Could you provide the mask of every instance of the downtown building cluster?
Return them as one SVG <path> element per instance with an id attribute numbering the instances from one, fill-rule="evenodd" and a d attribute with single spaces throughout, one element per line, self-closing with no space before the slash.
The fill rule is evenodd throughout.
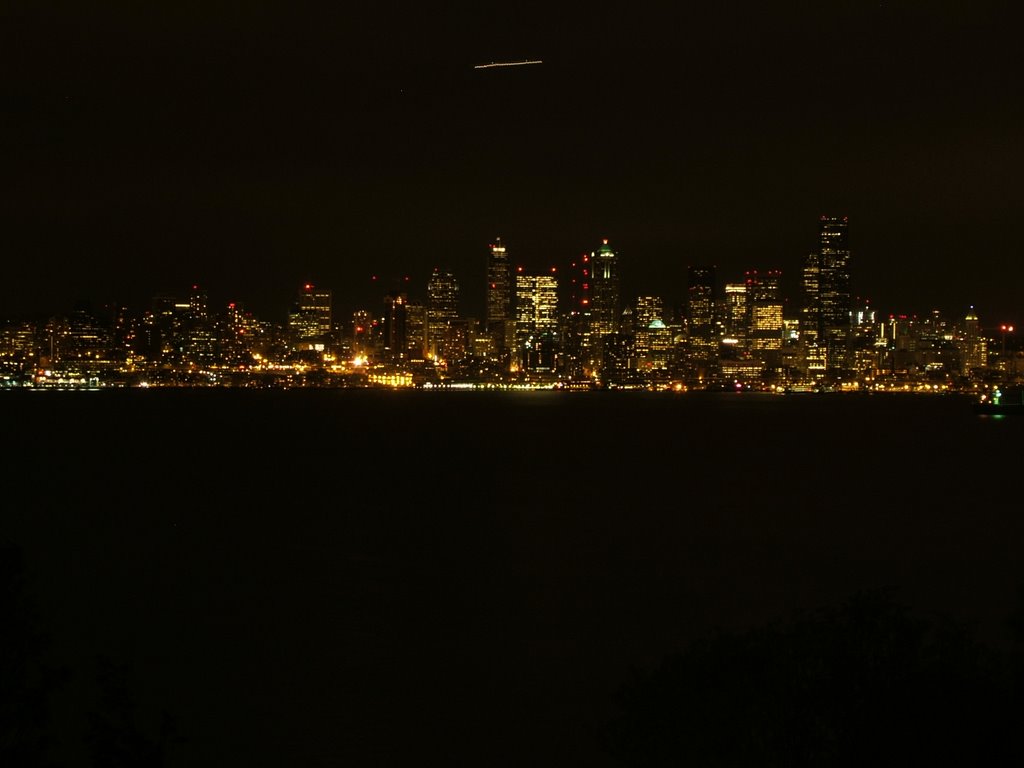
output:
<path id="1" fill-rule="evenodd" d="M 331 291 L 310 283 L 297 287 L 286 321 L 262 321 L 232 302 L 219 312 L 211 309 L 205 291 L 196 284 L 183 296 L 156 296 L 147 311 L 134 314 L 118 307 L 104 314 L 80 310 L 40 322 L 12 322 L 0 327 L 0 381 L 7 387 L 193 386 L 341 386 L 606 389 L 905 390 L 930 392 L 973 389 L 1022 379 L 1024 358 L 1013 346 L 1012 327 L 983 328 L 972 307 L 958 317 L 889 315 L 883 318 L 851 293 L 851 260 L 847 217 L 821 216 L 815 244 L 802 260 L 798 301 L 785 300 L 780 270 L 753 268 L 740 275 L 721 275 L 714 265 L 690 265 L 681 300 L 659 295 L 622 296 L 622 257 L 607 240 L 565 264 L 538 273 L 515 265 L 509 248 L 499 238 L 481 253 L 486 265 L 484 317 L 467 317 L 459 310 L 463 287 L 451 271 L 435 267 L 421 292 L 412 291 L 408 279 L 381 291 L 381 304 L 335 318 Z"/>

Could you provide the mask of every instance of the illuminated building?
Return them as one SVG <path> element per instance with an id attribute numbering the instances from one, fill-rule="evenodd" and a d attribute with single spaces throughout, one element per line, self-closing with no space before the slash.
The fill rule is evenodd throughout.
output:
<path id="1" fill-rule="evenodd" d="M 819 221 L 818 243 L 816 249 L 806 256 L 802 277 L 801 337 L 808 345 L 810 354 L 817 356 L 817 352 L 810 348 L 816 345 L 823 345 L 827 372 L 834 376 L 848 369 L 851 329 L 850 252 L 848 242 L 848 217 L 820 216 Z"/>
<path id="2" fill-rule="evenodd" d="M 800 335 L 802 340 L 808 344 L 816 344 L 821 336 L 820 273 L 820 253 L 815 251 L 808 254 L 805 258 L 802 274 L 801 290 L 803 303 L 800 313 Z"/>
<path id="3" fill-rule="evenodd" d="M 407 336 L 407 297 L 404 292 L 397 290 L 392 290 L 385 295 L 381 338 L 381 358 L 391 362 L 395 362 L 406 358 L 408 349 Z"/>
<path id="4" fill-rule="evenodd" d="M 851 310 L 850 273 L 849 269 L 850 253 L 848 243 L 848 217 L 821 216 L 820 220 L 819 237 L 819 275 L 818 300 L 820 315 L 821 338 L 826 347 L 827 369 L 829 373 L 838 373 L 845 369 L 850 334 Z"/>
<path id="5" fill-rule="evenodd" d="M 968 311 L 963 322 L 963 330 L 961 344 L 961 372 L 967 374 L 984 369 L 988 364 L 987 341 L 980 331 L 979 319 L 972 305 Z"/>
<path id="6" fill-rule="evenodd" d="M 608 245 L 608 240 L 604 238 L 600 247 L 590 255 L 590 283 L 584 286 L 584 291 L 589 288 L 590 300 L 590 335 L 595 339 L 617 332 L 620 312 L 619 277 L 618 254 Z"/>
<path id="7" fill-rule="evenodd" d="M 596 376 L 601 367 L 604 344 L 602 339 L 618 332 L 620 323 L 619 256 L 604 238 L 600 247 L 589 254 L 585 253 L 571 263 L 567 281 L 567 304 L 569 308 L 564 330 L 565 373 L 571 378 Z"/>
<path id="8" fill-rule="evenodd" d="M 592 376 L 596 368 L 591 352 L 590 333 L 591 303 L 591 256 L 584 252 L 580 257 L 570 263 L 564 282 L 566 314 L 563 320 L 562 334 L 563 362 L 565 373 L 569 378 L 582 378 Z"/>
<path id="9" fill-rule="evenodd" d="M 688 272 L 687 309 L 691 365 L 694 373 L 699 378 L 705 378 L 712 375 L 717 364 L 719 340 L 715 314 L 716 282 L 714 266 L 690 266 Z"/>
<path id="10" fill-rule="evenodd" d="M 426 356 L 426 335 L 427 321 L 426 306 L 407 302 L 405 306 L 406 358 L 411 361 L 416 360 L 424 360 Z"/>
<path id="11" fill-rule="evenodd" d="M 633 314 L 633 325 L 637 330 L 649 327 L 650 323 L 656 319 L 664 321 L 665 317 L 664 312 L 664 301 L 662 297 L 658 296 L 640 296 L 635 299 Z"/>
<path id="12" fill-rule="evenodd" d="M 672 331 L 661 318 L 655 317 L 645 326 L 637 328 L 635 335 L 635 351 L 638 367 L 642 370 L 663 370 L 668 368 L 672 346 Z"/>
<path id="13" fill-rule="evenodd" d="M 363 310 L 358 310 L 353 313 L 352 322 L 352 352 L 354 357 L 364 361 L 370 357 L 373 352 L 374 320 L 370 312 Z"/>
<path id="14" fill-rule="evenodd" d="M 553 371 L 556 364 L 556 347 L 558 339 L 558 281 L 554 273 L 534 275 L 523 273 L 521 266 L 517 271 L 515 280 L 516 292 L 515 312 L 516 316 L 516 354 L 520 369 L 528 371 Z"/>
<path id="15" fill-rule="evenodd" d="M 458 306 L 459 286 L 453 275 L 448 271 L 435 268 L 427 284 L 427 343 L 429 355 L 435 359 L 444 359 L 445 349 L 450 324 L 458 318 Z"/>
<path id="16" fill-rule="evenodd" d="M 724 306 L 725 310 L 724 327 L 725 337 L 732 340 L 733 348 L 738 352 L 746 349 L 749 333 L 750 315 L 746 281 L 739 283 L 726 283 L 724 287 L 725 299 Z"/>
<path id="17" fill-rule="evenodd" d="M 667 369 L 672 342 L 672 332 L 664 322 L 664 303 L 662 298 L 657 296 L 640 296 L 635 301 L 635 308 L 632 314 L 632 323 L 634 339 L 634 348 L 638 367 L 642 370 Z"/>
<path id="18" fill-rule="evenodd" d="M 288 321 L 289 329 L 293 342 L 304 346 L 315 340 L 322 341 L 330 334 L 332 321 L 332 296 L 330 290 L 316 288 L 313 284 L 307 283 L 299 288 Z"/>
<path id="19" fill-rule="evenodd" d="M 498 237 L 495 243 L 490 246 L 487 268 L 487 284 L 486 329 L 494 341 L 494 346 L 500 351 L 505 349 L 507 343 L 506 336 L 512 315 L 512 280 L 507 250 Z"/>
<path id="20" fill-rule="evenodd" d="M 746 290 L 750 313 L 749 334 L 749 348 L 756 356 L 767 350 L 777 350 L 781 348 L 783 335 L 783 306 L 780 287 L 781 272 L 777 270 L 770 270 L 761 274 L 755 270 L 747 273 L 746 280 Z"/>

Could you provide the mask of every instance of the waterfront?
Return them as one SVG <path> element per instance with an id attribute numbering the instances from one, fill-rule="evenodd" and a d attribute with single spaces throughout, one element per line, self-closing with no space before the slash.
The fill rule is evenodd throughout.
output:
<path id="1" fill-rule="evenodd" d="M 413 761 L 609 765 L 594 737 L 630 667 L 648 667 L 673 650 L 718 628 L 745 628 L 874 587 L 894 586 L 910 606 L 972 621 L 994 642 L 1024 580 L 1019 553 L 1024 527 L 1014 503 L 1022 422 L 977 418 L 965 396 L 841 395 L 787 397 L 754 393 L 441 393 L 356 390 L 123 390 L 94 392 L 12 393 L 1 398 L 9 499 L 3 533 L 24 549 L 29 590 L 53 644 L 51 654 L 78 672 L 57 702 L 67 751 L 94 692 L 87 671 L 94 655 L 104 654 L 131 668 L 141 718 L 171 712 L 185 741 L 170 751 L 170 765 L 403 765 Z"/>

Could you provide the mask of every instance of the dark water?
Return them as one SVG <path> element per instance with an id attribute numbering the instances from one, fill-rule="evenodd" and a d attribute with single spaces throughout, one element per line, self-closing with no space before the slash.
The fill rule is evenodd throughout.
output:
<path id="1" fill-rule="evenodd" d="M 982 637 L 996 644 L 1024 579 L 1024 521 L 1019 500 L 1024 422 L 976 417 L 959 397 L 592 394 L 381 393 L 364 391 L 179 391 L 10 393 L 2 397 L 5 493 L 2 534 L 25 552 L 27 587 L 51 646 L 48 657 L 70 669 L 72 678 L 54 698 L 56 755 L 71 761 L 79 754 L 87 711 L 96 706 L 95 657 L 105 656 L 129 672 L 137 720 L 153 732 L 162 711 L 171 714 L 179 737 L 165 748 L 170 765 L 397 765 L 433 763 L 610 765 L 595 736 L 614 709 L 611 695 L 635 668 L 649 668 L 666 654 L 716 630 L 758 625 L 871 588 L 892 586 L 906 605 L 975 622 Z"/>

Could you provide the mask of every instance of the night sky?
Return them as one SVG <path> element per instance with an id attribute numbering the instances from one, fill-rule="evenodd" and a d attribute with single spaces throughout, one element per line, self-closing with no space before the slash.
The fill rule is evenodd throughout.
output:
<path id="1" fill-rule="evenodd" d="M 144 308 L 157 293 L 184 293 L 193 282 L 207 287 L 212 303 L 238 301 L 267 319 L 282 320 L 296 287 L 306 280 L 333 289 L 338 313 L 379 305 L 383 285 L 407 275 L 415 297 L 436 265 L 450 268 L 463 285 L 463 312 L 481 314 L 487 245 L 500 235 L 516 263 L 537 269 L 564 263 L 608 238 L 621 254 L 624 293 L 683 298 L 687 265 L 717 264 L 721 281 L 739 278 L 746 269 L 781 268 L 792 287 L 822 214 L 849 215 L 854 290 L 884 312 L 962 311 L 974 303 L 984 323 L 1022 322 L 1019 263 L 1024 121 L 1017 76 L 1019 31 L 1009 3 L 889 2 L 646 4 L 481 3 L 474 5 L 194 2 L 8 2 L 0 5 L 3 56 L 0 130 L 4 151 L 0 317 L 66 311 L 82 300 Z M 541 59 L 542 65 L 474 71 L 473 65 L 505 59 Z"/>

